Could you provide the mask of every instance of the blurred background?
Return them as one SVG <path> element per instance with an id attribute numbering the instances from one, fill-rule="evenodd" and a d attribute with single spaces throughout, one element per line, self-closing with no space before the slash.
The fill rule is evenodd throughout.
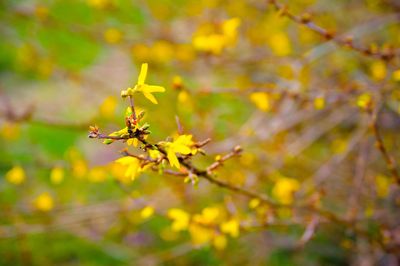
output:
<path id="1" fill-rule="evenodd" d="M 251 0 L 136 0 L 48 0 L 42 1 L 2 0 L 0 8 L 0 265 L 397 265 L 400 243 L 399 210 L 400 198 L 396 176 L 376 143 L 377 137 L 372 113 L 376 114 L 376 125 L 387 152 L 396 162 L 399 158 L 400 67 L 397 47 L 400 47 L 399 2 L 392 0 L 303 0 L 274 2 Z M 294 208 L 277 209 L 221 188 L 200 179 L 197 185 L 186 184 L 181 177 L 145 172 L 132 181 L 115 161 L 126 144 L 117 142 L 105 146 L 100 140 L 87 139 L 89 125 L 97 125 L 105 134 L 125 127 L 124 116 L 128 102 L 120 97 L 120 91 L 136 84 L 141 63 L 149 63 L 148 83 L 165 87 L 167 92 L 156 94 L 159 104 L 155 105 L 142 97 L 134 98 L 138 109 L 146 111 L 145 121 L 149 123 L 152 143 L 177 135 L 176 115 L 180 120 L 186 134 L 193 134 L 195 140 L 213 139 L 204 149 L 206 155 L 197 155 L 193 162 L 202 170 L 239 144 L 244 150 L 241 156 L 230 159 L 216 173 L 216 177 L 229 183 L 255 190 L 283 204 L 311 204 L 335 214 L 340 220 Z M 196 226 L 185 219 L 202 220 L 207 226 Z M 141 154 L 139 148 L 129 147 L 130 152 Z"/>

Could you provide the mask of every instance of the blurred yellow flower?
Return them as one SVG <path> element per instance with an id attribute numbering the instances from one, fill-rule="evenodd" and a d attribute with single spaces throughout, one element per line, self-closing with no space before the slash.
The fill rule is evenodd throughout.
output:
<path id="1" fill-rule="evenodd" d="M 115 162 L 120 164 L 124 166 L 126 166 L 125 175 L 126 177 L 130 177 L 133 180 L 137 177 L 141 169 L 140 168 L 140 162 L 137 158 L 129 156 L 125 156 L 116 160 Z"/>
<path id="2" fill-rule="evenodd" d="M 216 207 L 207 207 L 203 209 L 201 214 L 197 214 L 193 216 L 193 220 L 198 223 L 203 224 L 211 224 L 215 222 L 215 221 L 218 217 L 220 213 L 219 209 Z"/>
<path id="3" fill-rule="evenodd" d="M 41 20 L 45 20 L 48 17 L 49 13 L 49 9 L 45 6 L 39 5 L 35 7 L 35 16 Z"/>
<path id="4" fill-rule="evenodd" d="M 50 175 L 50 179 L 51 183 L 55 184 L 59 184 L 63 181 L 65 173 L 64 174 L 64 169 L 60 167 L 54 167 L 51 171 Z"/>
<path id="5" fill-rule="evenodd" d="M 124 184 L 128 184 L 132 182 L 132 181 L 131 177 L 125 175 L 126 169 L 128 167 L 125 167 L 118 163 L 114 162 L 109 165 L 110 172 L 117 181 L 122 183 Z"/>
<path id="6" fill-rule="evenodd" d="M 290 54 L 292 49 L 291 48 L 291 44 L 289 39 L 286 33 L 284 32 L 279 32 L 270 35 L 268 44 L 272 50 L 273 53 L 278 56 L 286 56 Z"/>
<path id="7" fill-rule="evenodd" d="M 110 0 L 87 0 L 88 5 L 94 8 L 100 9 L 104 9 L 105 8 L 110 4 Z"/>
<path id="8" fill-rule="evenodd" d="M 121 31 L 115 28 L 108 28 L 103 34 L 104 38 L 107 43 L 114 44 L 118 43 L 122 40 L 122 36 L 123 36 Z"/>
<path id="9" fill-rule="evenodd" d="M 375 178 L 376 190 L 378 197 L 382 198 L 386 198 L 387 197 L 389 193 L 389 189 L 392 182 L 391 181 L 389 177 L 382 175 L 377 175 Z"/>
<path id="10" fill-rule="evenodd" d="M 220 234 L 220 235 L 215 236 L 213 240 L 213 246 L 218 250 L 224 250 L 226 247 L 227 243 L 227 239 L 225 235 Z"/>
<path id="11" fill-rule="evenodd" d="M 372 103 L 372 98 L 370 94 L 368 93 L 364 93 L 360 95 L 359 95 L 357 99 L 357 104 L 359 108 L 365 109 L 369 108 L 369 107 Z"/>
<path id="12" fill-rule="evenodd" d="M 187 229 L 189 225 L 190 217 L 190 215 L 184 211 L 180 209 L 174 208 L 168 210 L 167 215 L 169 218 L 173 220 L 172 227 L 171 227 L 173 231 L 182 231 Z"/>
<path id="13" fill-rule="evenodd" d="M 253 199 L 249 202 L 249 207 L 250 209 L 254 209 L 258 207 L 260 204 L 261 203 L 259 199 L 255 198 Z"/>
<path id="14" fill-rule="evenodd" d="M 221 224 L 220 227 L 222 233 L 228 234 L 232 237 L 238 237 L 239 235 L 239 222 L 237 219 L 233 218 Z"/>
<path id="15" fill-rule="evenodd" d="M 386 77 L 387 73 L 387 69 L 385 63 L 382 61 L 375 61 L 375 62 L 371 64 L 370 68 L 371 74 L 374 79 L 378 81 L 382 80 Z"/>
<path id="16" fill-rule="evenodd" d="M 265 112 L 270 110 L 270 98 L 268 93 L 264 92 L 254 92 L 250 94 L 250 100 L 261 110 Z"/>
<path id="17" fill-rule="evenodd" d="M 151 215 L 152 217 L 155 211 L 153 207 L 151 206 L 147 206 L 145 207 L 141 210 L 140 215 L 142 219 L 147 219 L 151 217 Z"/>
<path id="18" fill-rule="evenodd" d="M 188 230 L 190 234 L 192 242 L 195 245 L 203 245 L 208 243 L 213 239 L 214 233 L 212 229 L 211 228 L 207 228 L 194 223 L 193 223 L 189 226 Z"/>
<path id="19" fill-rule="evenodd" d="M 153 95 L 152 93 L 157 92 L 164 92 L 165 90 L 166 89 L 160 86 L 149 85 L 145 84 L 145 80 L 147 75 L 148 65 L 149 64 L 145 63 L 143 64 L 142 64 L 137 83 L 134 87 L 135 88 L 127 88 L 129 89 L 121 91 L 121 96 L 123 97 L 132 96 L 136 92 L 142 92 L 144 96 L 154 104 L 158 104 L 157 100 L 156 99 Z"/>
<path id="20" fill-rule="evenodd" d="M 0 131 L 0 135 L 6 140 L 13 140 L 18 139 L 18 138 L 20 135 L 20 125 L 16 123 L 9 122 L 5 122 L 1 127 Z"/>
<path id="21" fill-rule="evenodd" d="M 210 52 L 214 54 L 219 55 L 222 51 L 225 45 L 225 41 L 223 36 L 219 34 L 211 34 L 213 35 L 199 36 L 194 37 L 193 44 L 195 48 L 196 49 L 200 51 L 206 52 Z"/>
<path id="22" fill-rule="evenodd" d="M 200 34 L 195 35 L 192 42 L 195 49 L 199 51 L 205 52 L 209 52 L 217 55 L 221 54 L 222 50 L 227 47 L 234 45 L 236 43 L 237 33 L 237 29 L 240 25 L 240 18 L 232 18 L 227 20 L 222 23 L 221 28 L 222 33 Z"/>
<path id="23" fill-rule="evenodd" d="M 283 177 L 280 177 L 275 184 L 272 191 L 273 196 L 282 203 L 285 204 L 291 204 L 293 201 L 293 195 L 300 187 L 300 183 L 295 179 Z"/>
<path id="24" fill-rule="evenodd" d="M 40 194 L 33 202 L 36 209 L 40 211 L 46 212 L 51 211 L 54 207 L 54 201 L 52 197 L 49 193 L 45 192 L 41 194 Z"/>
<path id="25" fill-rule="evenodd" d="M 111 96 L 110 96 L 106 98 L 100 106 L 99 110 L 101 115 L 102 116 L 106 118 L 112 118 L 115 112 L 117 105 L 117 100 L 115 97 Z"/>
<path id="26" fill-rule="evenodd" d="M 392 75 L 393 79 L 396 81 L 400 81 L 400 69 L 397 69 L 399 70 L 394 71 Z"/>
<path id="27" fill-rule="evenodd" d="M 26 176 L 25 172 L 23 168 L 19 166 L 15 166 L 7 172 L 5 176 L 6 180 L 10 183 L 15 185 L 19 185 L 23 183 L 25 181 L 26 177 Z"/>
<path id="28" fill-rule="evenodd" d="M 95 167 L 91 169 L 90 168 L 88 175 L 88 180 L 91 182 L 96 183 L 105 181 L 107 178 L 107 174 L 104 168 L 100 167 Z"/>
<path id="29" fill-rule="evenodd" d="M 325 108 L 325 98 L 321 96 L 317 97 L 314 100 L 314 108 L 317 110 L 321 110 Z"/>
<path id="30" fill-rule="evenodd" d="M 72 162 L 72 172 L 73 176 L 78 177 L 76 178 L 81 178 L 85 176 L 88 170 L 88 168 L 86 162 L 82 159 L 77 159 Z"/>
<path id="31" fill-rule="evenodd" d="M 225 20 L 222 24 L 222 30 L 224 37 L 225 35 L 225 40 L 226 44 L 231 44 L 235 42 L 237 37 L 237 30 L 241 23 L 241 20 L 238 18 L 230 18 L 232 19 Z"/>

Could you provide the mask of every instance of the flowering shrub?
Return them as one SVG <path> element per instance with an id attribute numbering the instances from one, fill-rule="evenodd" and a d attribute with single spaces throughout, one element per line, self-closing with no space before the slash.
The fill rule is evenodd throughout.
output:
<path id="1" fill-rule="evenodd" d="M 0 16 L 4 22 L 0 30 L 6 36 L 0 46 L 0 101 L 1 174 L 0 265 L 128 265 L 376 265 L 396 265 L 400 255 L 398 137 L 400 105 L 400 40 L 396 1 L 276 1 L 135 1 L 97 0 L 67 1 L 58 0 L 49 2 L 20 1 L 1 4 Z"/>

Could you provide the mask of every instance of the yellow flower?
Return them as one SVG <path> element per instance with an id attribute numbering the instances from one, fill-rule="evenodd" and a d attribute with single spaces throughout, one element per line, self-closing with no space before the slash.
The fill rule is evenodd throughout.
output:
<path id="1" fill-rule="evenodd" d="M 166 152 L 167 152 L 167 157 L 172 167 L 180 168 L 180 164 L 178 159 L 175 153 L 179 153 L 185 155 L 192 153 L 193 150 L 191 146 L 193 145 L 192 136 L 193 135 L 180 135 L 177 139 L 172 142 L 168 142 L 164 143 Z"/>
<path id="2" fill-rule="evenodd" d="M 228 43 L 233 43 L 236 41 L 237 35 L 237 30 L 241 23 L 241 20 L 238 18 L 232 18 L 227 20 L 222 23 L 222 27 L 223 35 L 225 36 L 227 44 Z"/>
<path id="3" fill-rule="evenodd" d="M 279 33 L 272 34 L 270 35 L 269 40 L 269 45 L 272 50 L 273 53 L 278 56 L 286 56 L 290 54 L 291 52 L 291 45 L 290 40 L 286 33 L 282 32 L 277 32 Z"/>
<path id="4" fill-rule="evenodd" d="M 18 138 L 20 134 L 20 128 L 19 124 L 15 123 L 12 123 L 6 122 L 1 126 L 0 131 L 0 135 L 6 140 L 14 140 Z"/>
<path id="5" fill-rule="evenodd" d="M 168 210 L 167 216 L 171 219 L 173 220 L 172 226 L 172 230 L 177 232 L 180 231 L 186 230 L 188 228 L 190 219 L 190 215 L 184 211 L 180 209 L 175 208 L 171 208 L 173 209 Z"/>
<path id="6" fill-rule="evenodd" d="M 53 184 L 59 184 L 63 181 L 64 177 L 64 172 L 63 168 L 59 167 L 54 167 L 51 171 L 50 175 L 50 179 Z"/>
<path id="7" fill-rule="evenodd" d="M 289 204 L 293 202 L 293 193 L 297 191 L 298 190 L 300 186 L 299 182 L 295 179 L 283 177 L 279 178 L 274 187 L 272 191 L 273 196 L 277 199 L 282 203 L 287 204 Z"/>
<path id="8" fill-rule="evenodd" d="M 25 172 L 23 168 L 19 166 L 15 166 L 7 172 L 5 176 L 6 180 L 10 183 L 17 185 L 19 185 L 23 183 L 26 178 Z"/>
<path id="9" fill-rule="evenodd" d="M 213 246 L 218 250 L 223 250 L 225 249 L 227 244 L 227 240 L 226 236 L 221 234 L 222 235 L 218 235 L 214 237 L 213 242 Z"/>
<path id="10" fill-rule="evenodd" d="M 122 91 L 121 94 L 122 97 L 132 96 L 135 92 L 142 92 L 145 97 L 153 103 L 156 104 L 158 103 L 156 99 L 153 95 L 152 93 L 157 92 L 164 92 L 165 88 L 164 87 L 145 84 L 145 80 L 147 75 L 148 65 L 149 64 L 146 63 L 142 64 L 140 73 L 138 79 L 137 83 L 132 90 L 132 87 Z"/>
<path id="11" fill-rule="evenodd" d="M 161 155 L 161 153 L 157 150 L 148 150 L 148 151 L 150 158 L 154 159 L 154 160 L 158 159 Z"/>
<path id="12" fill-rule="evenodd" d="M 98 166 L 91 169 L 88 174 L 88 179 L 89 181 L 94 183 L 101 182 L 105 181 L 107 178 L 107 173 L 105 169 L 101 167 Z"/>
<path id="13" fill-rule="evenodd" d="M 88 5 L 94 8 L 100 9 L 104 9 L 110 4 L 110 0 L 87 0 Z"/>
<path id="14" fill-rule="evenodd" d="M 222 233 L 228 234 L 232 237 L 238 237 L 239 235 L 239 223 L 237 219 L 232 218 L 232 219 L 228 221 L 221 224 L 220 227 Z"/>
<path id="15" fill-rule="evenodd" d="M 129 156 L 125 156 L 125 157 L 120 158 L 117 160 L 115 162 L 123 165 L 127 167 L 125 171 L 125 177 L 129 177 L 133 180 L 137 177 L 140 172 L 140 162 L 137 158 Z"/>
<path id="16" fill-rule="evenodd" d="M 260 204 L 261 203 L 259 199 L 255 198 L 253 198 L 249 203 L 249 208 L 253 209 L 257 208 Z"/>
<path id="17" fill-rule="evenodd" d="M 81 178 L 85 176 L 88 170 L 88 168 L 87 164 L 84 160 L 80 159 L 78 159 L 73 161 L 71 167 L 72 165 L 72 170 L 73 176 L 78 177 L 76 178 Z"/>
<path id="18" fill-rule="evenodd" d="M 45 192 L 45 193 L 40 194 L 33 202 L 36 209 L 40 211 L 47 212 L 53 209 L 54 207 L 54 203 L 53 199 L 49 193 Z"/>
<path id="19" fill-rule="evenodd" d="M 390 188 L 391 182 L 390 178 L 382 175 L 378 175 L 375 179 L 376 186 L 376 190 L 378 197 L 382 198 L 386 198 L 388 196 Z"/>
<path id="20" fill-rule="evenodd" d="M 106 118 L 112 118 L 115 112 L 117 105 L 117 101 L 114 96 L 110 96 L 106 98 L 100 106 L 99 110 L 101 115 Z"/>
<path id="21" fill-rule="evenodd" d="M 360 108 L 365 109 L 369 108 L 369 107 L 372 103 L 372 98 L 370 94 L 368 93 L 364 93 L 360 95 L 359 95 L 357 99 L 357 104 Z"/>
<path id="22" fill-rule="evenodd" d="M 104 39 L 105 39 L 107 43 L 114 44 L 119 43 L 122 39 L 122 32 L 115 28 L 109 28 L 103 33 Z"/>
<path id="23" fill-rule="evenodd" d="M 154 214 L 154 208 L 150 206 L 147 206 L 145 207 L 141 210 L 140 215 L 143 219 L 146 219 L 150 217 Z"/>
<path id="24" fill-rule="evenodd" d="M 219 215 L 219 209 L 215 207 L 208 207 L 203 209 L 201 214 L 198 214 L 194 215 L 193 220 L 198 223 L 203 224 L 211 224 L 215 222 Z"/>
<path id="25" fill-rule="evenodd" d="M 250 100 L 261 110 L 265 112 L 270 110 L 270 98 L 268 93 L 262 92 L 255 92 L 250 94 Z"/>
<path id="26" fill-rule="evenodd" d="M 192 243 L 195 245 L 203 245 L 208 243 L 213 239 L 214 233 L 212 229 L 211 228 L 207 228 L 196 224 L 191 224 L 188 229 L 189 232 L 191 237 Z"/>
<path id="27" fill-rule="evenodd" d="M 316 110 L 320 110 L 324 109 L 325 105 L 325 98 L 320 96 L 318 98 L 317 96 L 314 100 L 314 107 Z"/>
<path id="28" fill-rule="evenodd" d="M 392 75 L 393 79 L 396 81 L 400 81 L 400 69 L 397 69 L 399 70 L 394 71 Z"/>
<path id="29" fill-rule="evenodd" d="M 375 61 L 370 67 L 371 74 L 374 80 L 375 79 L 377 81 L 383 80 L 386 77 L 387 73 L 387 68 L 384 62 L 380 61 Z"/>

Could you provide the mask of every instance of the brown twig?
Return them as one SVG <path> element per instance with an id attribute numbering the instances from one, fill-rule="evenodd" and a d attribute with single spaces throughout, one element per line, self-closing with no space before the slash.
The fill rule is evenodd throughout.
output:
<path id="1" fill-rule="evenodd" d="M 267 3 L 272 6 L 278 11 L 280 15 L 288 18 L 299 25 L 303 25 L 312 31 L 320 35 L 325 39 L 333 42 L 340 46 L 349 48 L 363 55 L 383 60 L 387 62 L 392 60 L 393 58 L 397 56 L 394 49 L 390 48 L 379 51 L 380 50 L 375 50 L 370 47 L 365 47 L 361 45 L 355 43 L 351 36 L 345 37 L 340 37 L 335 33 L 318 25 L 312 21 L 311 17 L 307 14 L 300 16 L 293 14 L 295 13 L 290 12 L 288 6 L 281 3 L 275 0 L 268 0 Z"/>
<path id="2" fill-rule="evenodd" d="M 394 159 L 389 153 L 384 143 L 383 138 L 379 129 L 378 123 L 377 121 L 378 109 L 371 110 L 373 109 L 368 107 L 367 111 L 370 116 L 371 120 L 371 126 L 376 142 L 376 146 L 382 155 L 384 159 L 388 169 L 391 173 L 395 180 L 398 185 L 400 186 L 400 178 L 399 174 L 397 170 L 396 163 Z"/>

